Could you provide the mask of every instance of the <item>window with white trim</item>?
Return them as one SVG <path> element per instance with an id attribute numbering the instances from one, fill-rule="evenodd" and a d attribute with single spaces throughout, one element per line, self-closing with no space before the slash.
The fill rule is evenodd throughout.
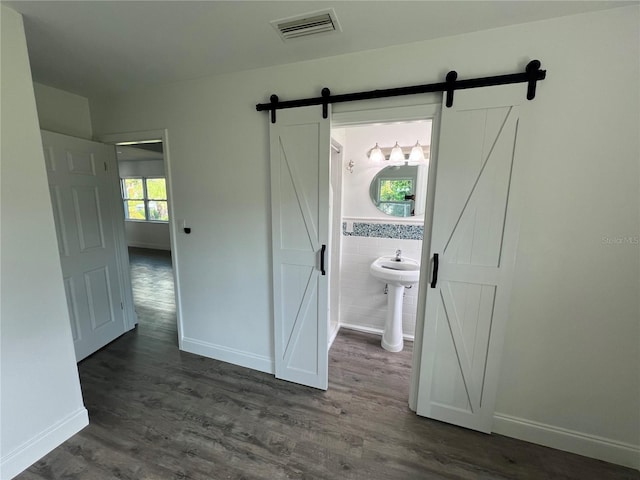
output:
<path id="1" fill-rule="evenodd" d="M 125 216 L 125 220 L 136 221 L 165 222 L 169 221 L 166 182 L 165 177 L 127 177 L 121 179 L 121 187 Z"/>

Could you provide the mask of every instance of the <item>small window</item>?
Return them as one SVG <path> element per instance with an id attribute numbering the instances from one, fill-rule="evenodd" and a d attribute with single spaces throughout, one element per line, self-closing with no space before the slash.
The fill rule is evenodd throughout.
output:
<path id="1" fill-rule="evenodd" d="M 134 178 L 125 178 L 121 179 L 121 186 L 125 215 L 125 219 L 135 221 L 168 222 L 169 218 L 168 213 L 168 208 L 166 184 L 165 178 L 161 177 L 148 178 L 146 177 L 138 177 Z"/>

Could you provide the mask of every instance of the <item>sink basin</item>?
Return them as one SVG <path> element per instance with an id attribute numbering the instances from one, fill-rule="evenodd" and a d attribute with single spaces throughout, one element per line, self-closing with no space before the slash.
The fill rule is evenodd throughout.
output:
<path id="1" fill-rule="evenodd" d="M 409 286 L 417 283 L 419 279 L 420 269 L 420 265 L 417 261 L 407 257 L 402 257 L 400 261 L 395 260 L 395 256 L 383 256 L 375 260 L 370 267 L 370 273 L 375 277 L 389 284 L 401 286 Z"/>

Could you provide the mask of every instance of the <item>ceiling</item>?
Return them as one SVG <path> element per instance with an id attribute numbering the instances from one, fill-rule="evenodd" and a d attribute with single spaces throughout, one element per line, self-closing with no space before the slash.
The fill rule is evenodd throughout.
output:
<path id="1" fill-rule="evenodd" d="M 86 96 L 124 91 L 141 87 L 336 55 L 516 24 L 637 3 L 613 1 L 288 1 L 234 1 L 6 1 L 2 2 L 23 14 L 34 81 Z M 269 22 L 285 17 L 333 7 L 343 30 L 339 33 L 283 42 Z"/>
<path id="2" fill-rule="evenodd" d="M 117 145 L 116 152 L 118 161 L 138 161 L 159 160 L 163 160 L 162 143 L 156 144 L 140 144 L 125 146 L 127 145 Z M 153 148 L 148 148 L 149 145 L 159 145 L 161 149 Z"/>

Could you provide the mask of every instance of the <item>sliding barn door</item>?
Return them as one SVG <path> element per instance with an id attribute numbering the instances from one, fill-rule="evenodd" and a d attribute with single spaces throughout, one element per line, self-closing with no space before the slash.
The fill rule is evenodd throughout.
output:
<path id="1" fill-rule="evenodd" d="M 322 108 L 318 106 L 277 111 L 277 122 L 270 124 L 273 269 L 275 365 L 277 378 L 326 390 L 328 379 L 328 279 L 329 189 L 330 121 L 322 118 Z"/>
<path id="2" fill-rule="evenodd" d="M 521 84 L 456 91 L 452 108 L 442 107 L 430 260 L 431 264 L 425 316 L 425 324 L 417 409 L 418 414 L 487 433 L 491 431 L 500 364 L 500 357 L 507 318 L 517 235 L 517 218 L 511 186 L 516 158 L 520 108 L 519 104 L 525 100 L 525 88 Z M 434 286 L 435 257 L 438 263 L 437 280 Z"/>
<path id="3" fill-rule="evenodd" d="M 116 251 L 117 243 L 113 209 L 122 208 L 122 204 L 116 196 L 106 167 L 115 168 L 115 147 L 42 130 L 42 138 L 64 283 L 77 362 L 98 350 L 127 331 L 122 300 L 123 293 Z"/>

